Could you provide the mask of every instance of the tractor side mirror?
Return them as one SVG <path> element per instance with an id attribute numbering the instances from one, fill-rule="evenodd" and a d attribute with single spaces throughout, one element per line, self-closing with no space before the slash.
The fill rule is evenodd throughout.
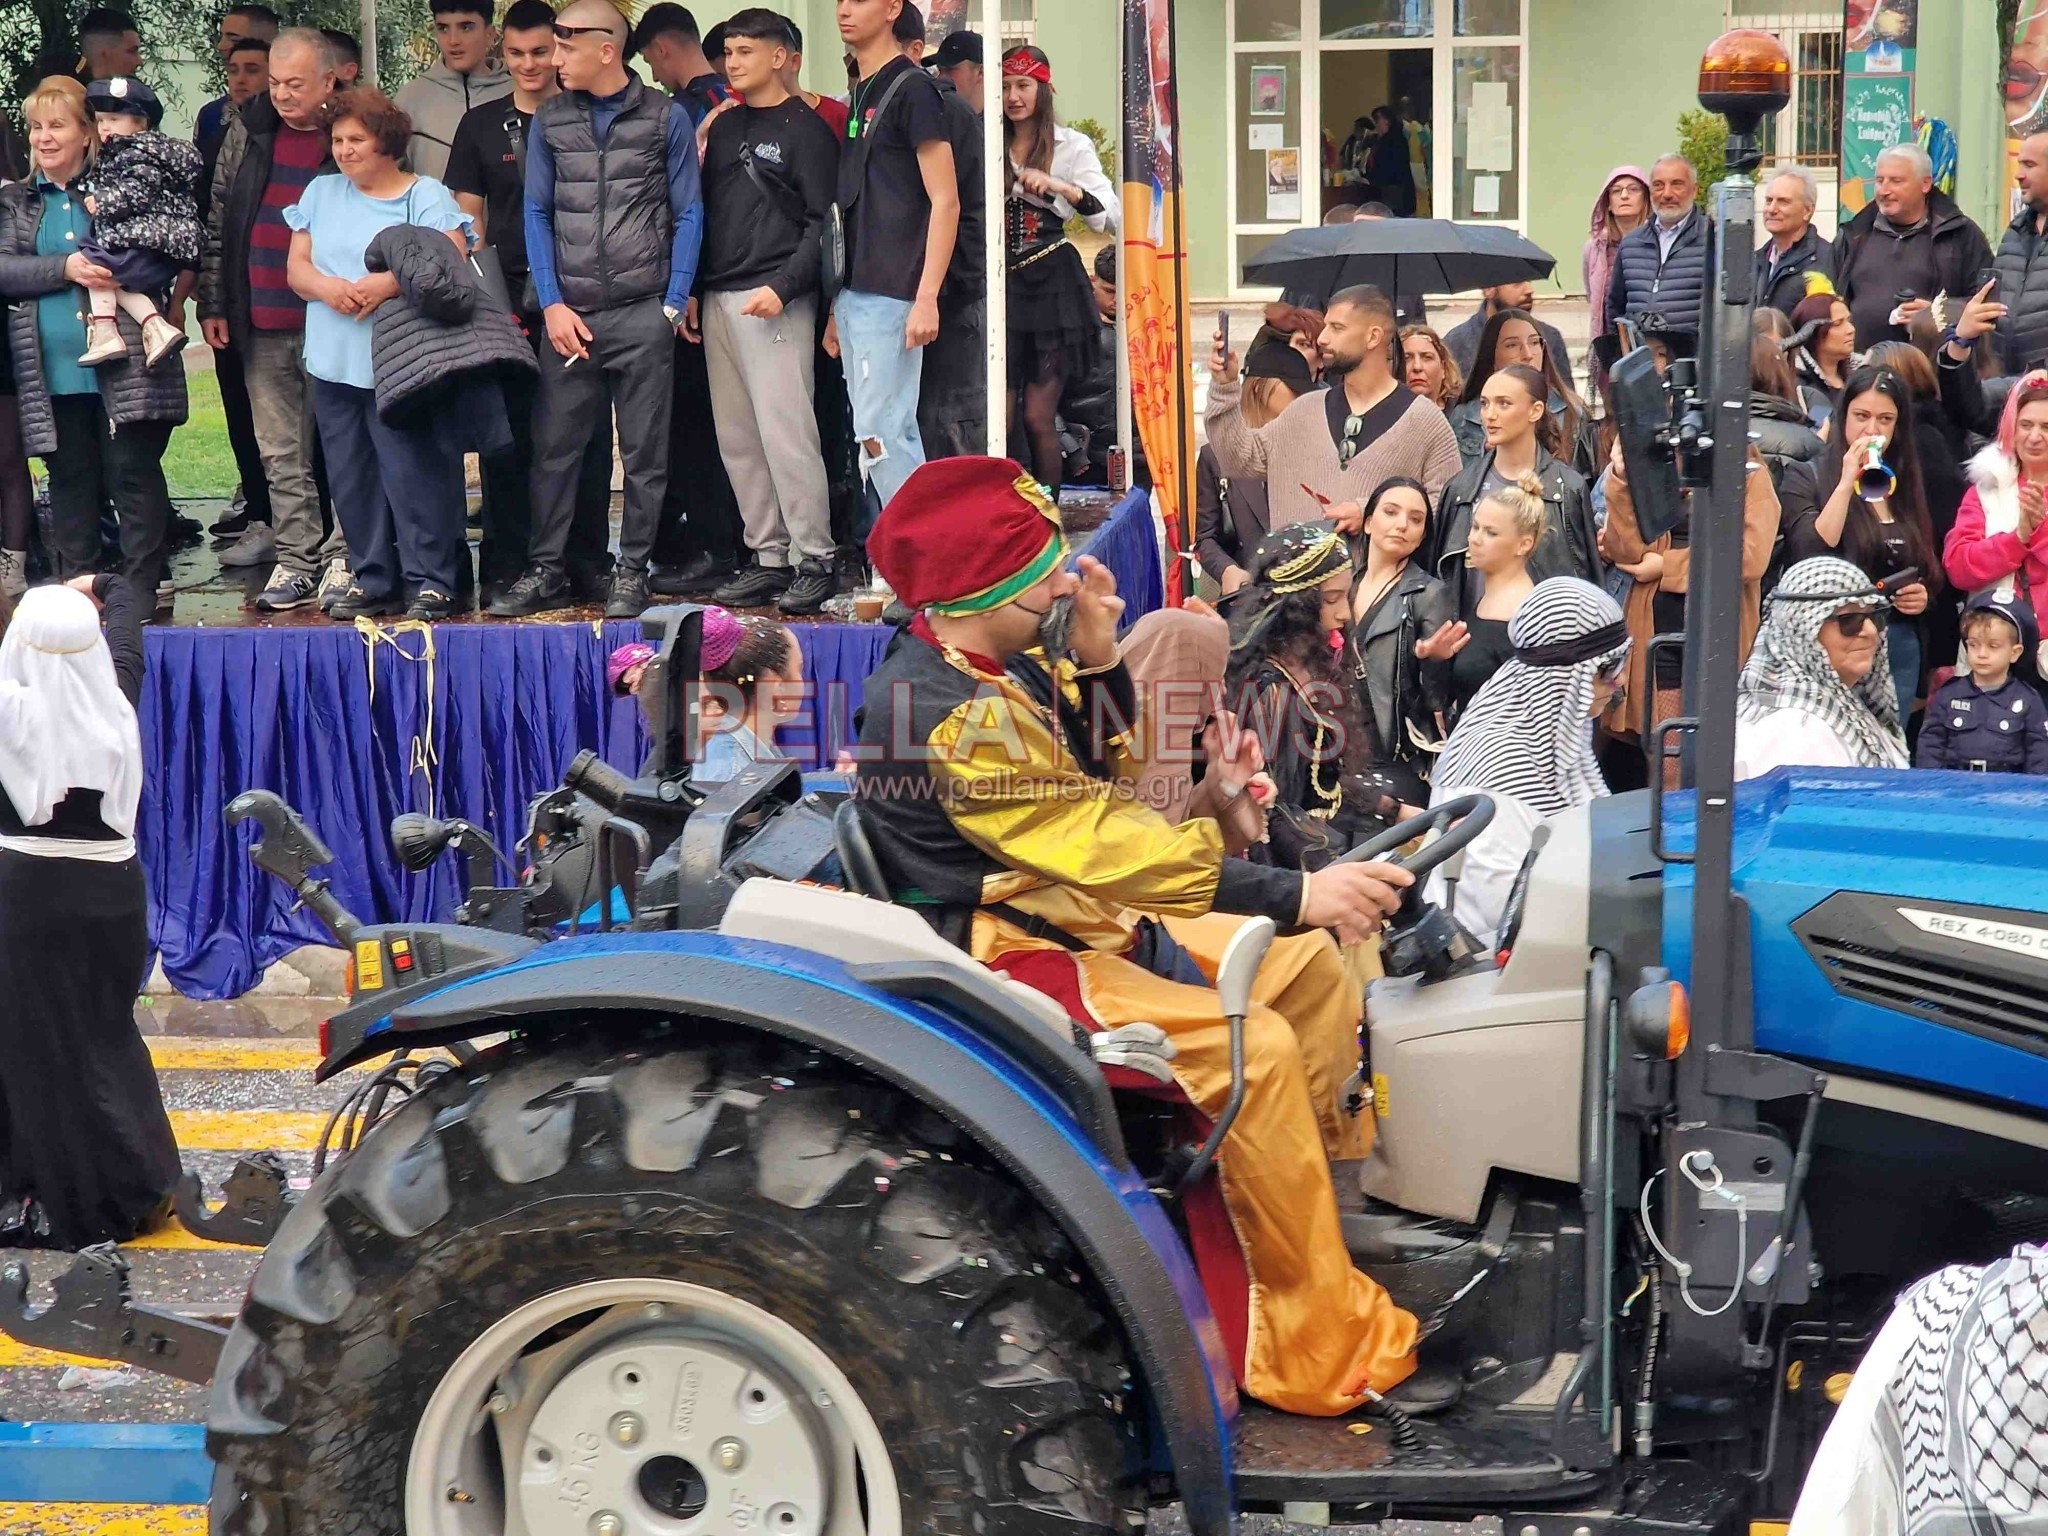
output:
<path id="1" fill-rule="evenodd" d="M 415 874 L 429 869 L 452 840 L 456 829 L 453 824 L 416 812 L 408 812 L 395 817 L 389 829 L 390 841 L 403 867 Z"/>
<path id="2" fill-rule="evenodd" d="M 1218 967 L 1216 983 L 1223 1014 L 1227 1018 L 1243 1018 L 1249 1014 L 1252 989 L 1264 957 L 1277 931 L 1271 918 L 1255 917 L 1242 924 L 1229 941 Z"/>

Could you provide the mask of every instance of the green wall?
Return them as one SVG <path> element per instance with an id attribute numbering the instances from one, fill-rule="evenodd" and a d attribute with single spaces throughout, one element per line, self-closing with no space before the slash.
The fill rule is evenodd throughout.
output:
<path id="1" fill-rule="evenodd" d="M 1662 0 L 1654 9 L 1626 0 L 1529 0 L 1529 47 L 1523 76 L 1529 91 L 1528 235 L 1557 259 L 1555 291 L 1581 292 L 1581 251 L 1587 237 L 1591 208 L 1610 170 L 1623 163 L 1644 166 L 1676 145 L 1676 117 L 1693 103 L 1700 55 L 1725 26 L 1722 0 Z"/>

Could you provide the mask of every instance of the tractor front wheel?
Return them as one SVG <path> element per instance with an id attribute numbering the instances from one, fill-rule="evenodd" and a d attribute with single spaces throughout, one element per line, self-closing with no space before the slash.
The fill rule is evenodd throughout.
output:
<path id="1" fill-rule="evenodd" d="M 1141 1513 L 1121 1337 L 1043 1212 L 916 1106 L 876 1083 L 749 1044 L 692 1051 L 507 1053 L 428 1087 L 316 1184 L 267 1250 L 216 1377 L 208 1445 L 220 1467 L 212 1513 L 223 1536 L 587 1536 L 726 1531 L 755 1536 L 1114 1532 Z"/>

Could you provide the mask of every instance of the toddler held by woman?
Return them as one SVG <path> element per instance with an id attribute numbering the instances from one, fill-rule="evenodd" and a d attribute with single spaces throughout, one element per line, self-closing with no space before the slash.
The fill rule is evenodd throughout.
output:
<path id="1" fill-rule="evenodd" d="M 93 242 L 81 245 L 84 256 L 114 273 L 119 289 L 88 289 L 91 311 L 89 345 L 78 361 L 91 368 L 126 357 L 116 315 L 124 312 L 142 328 L 145 366 L 153 367 L 184 348 L 185 332 L 162 315 L 155 298 L 164 294 L 182 270 L 198 268 L 203 242 L 195 195 L 203 163 L 196 147 L 158 131 L 163 109 L 154 91 L 137 79 L 118 77 L 90 82 L 85 93 L 101 139 L 98 155 L 86 172 L 86 210 L 94 217 Z"/>

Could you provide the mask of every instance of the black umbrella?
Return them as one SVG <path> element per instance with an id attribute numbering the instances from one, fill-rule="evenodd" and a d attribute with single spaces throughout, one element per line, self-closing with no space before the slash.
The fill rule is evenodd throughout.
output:
<path id="1" fill-rule="evenodd" d="M 1244 281 L 1327 298 L 1342 288 L 1367 283 L 1390 295 L 1455 293 L 1546 277 L 1555 269 L 1555 259 L 1516 231 L 1503 226 L 1468 224 L 1432 219 L 1362 219 L 1346 224 L 1292 231 L 1277 238 L 1244 267 Z"/>

